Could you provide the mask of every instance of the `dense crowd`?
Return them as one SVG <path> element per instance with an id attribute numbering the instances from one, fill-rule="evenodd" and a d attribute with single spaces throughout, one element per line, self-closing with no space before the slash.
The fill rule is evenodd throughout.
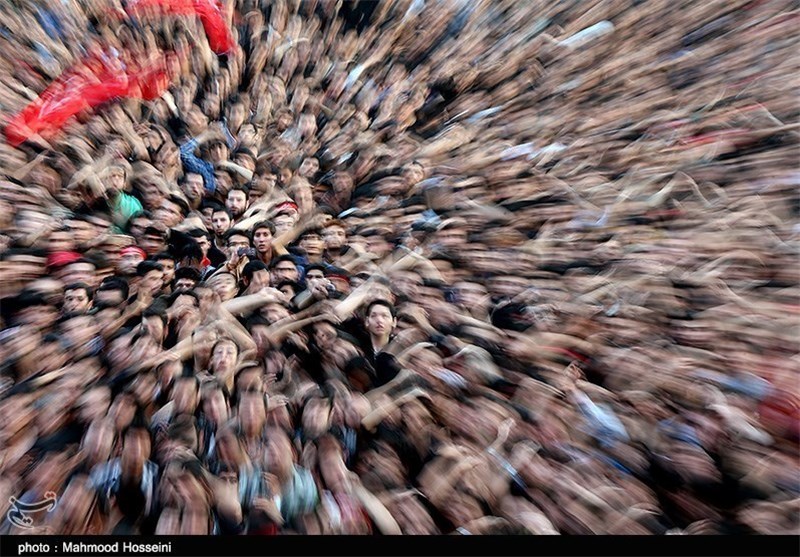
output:
<path id="1" fill-rule="evenodd" d="M 252 534 L 633 534 L 798 533 L 800 514 L 798 375 L 800 209 L 796 81 L 797 3 L 790 1 L 438 1 L 222 0 L 221 11 L 237 45 L 230 53 L 214 53 L 199 18 L 169 16 L 152 7 L 134 14 L 119 0 L 33 1 L 0 4 L 0 59 L 0 111 L 7 122 L 69 68 L 93 54 L 123 65 L 168 51 L 175 65 L 162 95 L 153 100 L 122 98 L 71 118 L 57 134 L 31 133 L 20 146 L 0 140 L 0 505 L 3 533 Z M 58 504 L 24 528 L 4 514 L 15 505 L 35 504 L 53 493 Z"/>

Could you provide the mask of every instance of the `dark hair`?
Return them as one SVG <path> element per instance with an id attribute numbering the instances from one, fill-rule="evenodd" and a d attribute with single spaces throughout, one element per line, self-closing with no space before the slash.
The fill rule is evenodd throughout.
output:
<path id="1" fill-rule="evenodd" d="M 251 234 L 247 231 L 242 229 L 232 228 L 224 233 L 223 238 L 227 245 L 230 238 L 234 236 L 242 236 L 247 238 L 250 243 L 252 239 Z"/>
<path id="2" fill-rule="evenodd" d="M 318 227 L 312 227 L 314 228 L 309 228 L 300 233 L 297 240 L 298 243 L 307 236 L 312 235 L 316 235 L 321 237 L 322 233 L 322 229 Z"/>
<path id="3" fill-rule="evenodd" d="M 240 185 L 235 185 L 228 191 L 226 195 L 226 200 L 228 196 L 229 198 L 230 193 L 237 191 L 240 191 L 244 193 L 246 198 L 250 197 L 249 196 L 249 191 L 246 186 Z"/>
<path id="4" fill-rule="evenodd" d="M 252 278 L 255 272 L 263 270 L 269 271 L 269 268 L 266 264 L 259 260 L 255 260 L 253 261 L 249 261 L 244 267 L 242 271 L 242 277 L 246 279 L 249 282 Z"/>
<path id="5" fill-rule="evenodd" d="M 186 234 L 192 238 L 196 238 L 205 237 L 210 240 L 212 235 L 207 231 L 201 228 L 194 228 L 187 231 Z"/>
<path id="6" fill-rule="evenodd" d="M 284 280 L 279 283 L 276 288 L 279 290 L 285 286 L 290 286 L 296 294 L 302 291 L 303 289 L 302 285 L 295 281 L 288 280 Z"/>
<path id="7" fill-rule="evenodd" d="M 170 260 L 174 262 L 176 261 L 175 257 L 170 253 L 166 251 L 162 251 L 152 256 L 149 260 L 156 262 L 164 260 Z"/>
<path id="8" fill-rule="evenodd" d="M 366 308 L 364 315 L 368 316 L 374 306 L 383 306 L 389 309 L 391 315 L 394 319 L 396 316 L 396 310 L 393 304 L 387 300 L 381 299 L 376 299 L 369 303 Z"/>
<path id="9" fill-rule="evenodd" d="M 73 283 L 66 286 L 64 290 L 66 294 L 66 292 L 72 290 L 81 290 L 81 289 L 85 291 L 89 300 L 92 300 L 93 294 L 92 288 L 88 285 L 79 281 L 78 283 Z"/>
<path id="10" fill-rule="evenodd" d="M 286 261 L 290 262 L 297 267 L 297 264 L 295 260 L 290 254 L 285 254 L 273 259 L 270 264 L 270 269 L 274 269 L 279 263 Z"/>
<path id="11" fill-rule="evenodd" d="M 202 249 L 199 244 L 199 243 L 195 241 L 191 241 L 184 246 L 181 250 L 179 255 L 179 259 L 182 260 L 187 259 L 191 260 L 202 261 L 203 257 Z"/>
<path id="12" fill-rule="evenodd" d="M 252 227 L 251 231 L 254 236 L 256 231 L 260 229 L 265 228 L 269 229 L 273 236 L 276 232 L 275 225 L 269 220 L 263 220 L 258 222 Z"/>
<path id="13" fill-rule="evenodd" d="M 163 240 L 167 239 L 166 238 L 166 232 L 159 229 L 153 226 L 148 226 L 143 232 L 143 236 L 156 236 Z"/>
<path id="14" fill-rule="evenodd" d="M 163 272 L 163 266 L 155 261 L 146 260 L 141 262 L 137 265 L 136 272 L 137 277 L 143 277 L 149 273 L 155 270 Z"/>
<path id="15" fill-rule="evenodd" d="M 116 276 L 112 276 L 104 279 L 96 290 L 96 292 L 118 290 L 122 291 L 124 299 L 127 299 L 129 295 L 129 285 L 126 279 Z"/>
<path id="16" fill-rule="evenodd" d="M 220 205 L 215 205 L 212 214 L 212 218 L 214 214 L 219 212 L 223 212 L 232 220 L 233 218 L 231 213 L 227 208 Z"/>
<path id="17" fill-rule="evenodd" d="M 310 271 L 315 270 L 321 270 L 324 276 L 326 272 L 326 266 L 322 264 L 314 263 L 305 267 L 305 275 L 307 275 Z"/>
<path id="18" fill-rule="evenodd" d="M 200 271 L 192 267 L 179 267 L 175 272 L 173 283 L 174 283 L 179 279 L 183 279 L 187 278 L 196 281 L 194 282 L 199 282 L 200 278 Z"/>
<path id="19" fill-rule="evenodd" d="M 196 303 L 195 305 L 199 305 L 199 299 L 198 295 L 194 292 L 190 290 L 180 290 L 171 293 L 167 298 L 167 302 L 168 306 L 172 306 L 176 301 L 179 297 L 186 296 L 192 297 Z"/>
<path id="20" fill-rule="evenodd" d="M 190 208 L 186 201 L 181 197 L 177 195 L 173 194 L 166 199 L 170 202 L 178 205 L 181 212 L 182 216 L 186 216 L 190 212 Z"/>

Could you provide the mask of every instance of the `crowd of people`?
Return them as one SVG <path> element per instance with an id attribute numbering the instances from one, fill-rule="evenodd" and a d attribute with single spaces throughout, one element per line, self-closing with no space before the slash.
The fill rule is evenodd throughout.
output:
<path id="1" fill-rule="evenodd" d="M 798 533 L 800 516 L 798 373 L 800 214 L 796 80 L 797 3 L 787 0 L 712 2 L 673 1 L 415 0 L 223 0 L 220 7 L 237 46 L 226 54 L 212 52 L 199 18 L 166 16 L 153 7 L 128 18 L 121 0 L 30 1 L 0 4 L 0 48 L 16 55 L 0 58 L 0 110 L 7 121 L 88 53 L 175 53 L 176 71 L 158 99 L 125 98 L 85 111 L 52 136 L 33 133 L 19 147 L 0 140 L 0 505 L 3 534 L 631 534 Z M 56 494 L 57 506 L 24 527 L 5 516 L 13 502 L 32 504 Z"/>

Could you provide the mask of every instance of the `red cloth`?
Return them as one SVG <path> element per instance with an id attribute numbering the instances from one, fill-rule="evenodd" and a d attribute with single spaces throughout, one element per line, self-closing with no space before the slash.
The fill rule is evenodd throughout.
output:
<path id="1" fill-rule="evenodd" d="M 52 269 L 59 268 L 81 259 L 81 254 L 74 252 L 60 251 L 62 252 L 54 252 L 50 254 L 47 259 L 47 266 Z"/>
<path id="2" fill-rule="evenodd" d="M 130 246 L 123 248 L 120 252 L 121 257 L 130 253 L 137 253 L 141 256 L 143 260 L 147 258 L 146 252 L 141 248 L 137 246 Z"/>

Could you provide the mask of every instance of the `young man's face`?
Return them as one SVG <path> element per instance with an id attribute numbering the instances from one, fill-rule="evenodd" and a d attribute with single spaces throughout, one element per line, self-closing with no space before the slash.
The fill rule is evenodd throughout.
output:
<path id="1" fill-rule="evenodd" d="M 230 211 L 234 218 L 239 218 L 244 212 L 247 206 L 247 197 L 244 191 L 238 190 L 231 190 L 228 194 L 226 201 L 226 207 Z"/>
<path id="2" fill-rule="evenodd" d="M 320 269 L 312 269 L 306 272 L 306 281 L 310 289 L 311 288 L 324 280 L 324 272 Z"/>
<path id="3" fill-rule="evenodd" d="M 203 235 L 196 238 L 195 239 L 202 252 L 204 256 L 207 256 L 209 250 L 211 245 L 210 241 L 208 237 Z"/>
<path id="4" fill-rule="evenodd" d="M 188 291 L 195 287 L 196 281 L 190 278 L 183 277 L 177 280 L 175 286 L 175 291 Z"/>
<path id="5" fill-rule="evenodd" d="M 114 197 L 120 192 L 124 191 L 125 185 L 125 170 L 119 167 L 110 167 L 107 172 L 105 183 L 107 192 L 110 197 Z"/>
<path id="6" fill-rule="evenodd" d="M 321 237 L 317 234 L 307 234 L 300 240 L 299 245 L 309 256 L 317 256 L 322 254 L 324 245 Z"/>
<path id="7" fill-rule="evenodd" d="M 331 250 L 337 250 L 342 248 L 346 241 L 346 233 L 343 227 L 337 226 L 330 226 L 325 228 L 322 235 L 326 249 Z"/>
<path id="8" fill-rule="evenodd" d="M 135 274 L 136 268 L 140 262 L 144 260 L 144 258 L 141 253 L 135 252 L 127 252 L 121 256 L 118 266 L 120 273 L 127 276 L 131 276 Z"/>
<path id="9" fill-rule="evenodd" d="M 139 285 L 139 291 L 149 292 L 153 296 L 157 295 L 163 287 L 163 272 L 158 270 L 150 270 L 147 274 L 140 278 Z"/>
<path id="10" fill-rule="evenodd" d="M 311 178 L 316 174 L 319 169 L 319 163 L 317 159 L 313 157 L 309 157 L 304 159 L 300 166 L 298 170 L 299 175 L 307 178 Z"/>
<path id="11" fill-rule="evenodd" d="M 180 206 L 168 199 L 164 199 L 161 203 L 160 207 L 153 214 L 155 221 L 160 222 L 170 228 L 174 227 L 181 223 L 183 217 Z"/>
<path id="12" fill-rule="evenodd" d="M 246 236 L 242 235 L 234 234 L 228 240 L 227 244 L 227 248 L 228 256 L 230 257 L 241 248 L 250 248 L 250 241 Z"/>
<path id="13" fill-rule="evenodd" d="M 196 200 L 201 198 L 203 194 L 204 183 L 201 175 L 194 173 L 188 173 L 185 178 L 181 188 L 185 196 L 191 200 Z"/>
<path id="14" fill-rule="evenodd" d="M 75 262 L 64 267 L 61 274 L 60 279 L 63 283 L 68 284 L 79 282 L 87 284 L 93 287 L 95 286 L 96 279 L 95 268 L 93 264 L 86 262 Z"/>
<path id="15" fill-rule="evenodd" d="M 82 288 L 75 289 L 66 291 L 64 297 L 63 309 L 65 313 L 85 313 L 89 307 L 89 298 L 86 291 Z"/>
<path id="16" fill-rule="evenodd" d="M 213 232 L 218 236 L 222 236 L 231 226 L 231 220 L 225 212 L 219 211 L 214 213 L 213 213 L 211 221 Z"/>
<path id="17" fill-rule="evenodd" d="M 280 215 L 273 218 L 273 223 L 276 229 L 276 235 L 280 235 L 292 229 L 295 223 L 295 219 L 290 215 Z"/>
<path id="18" fill-rule="evenodd" d="M 171 283 L 174 277 L 175 271 L 175 261 L 171 259 L 162 259 L 157 261 L 157 262 L 161 264 L 163 268 L 163 286 L 166 287 Z"/>
<path id="19" fill-rule="evenodd" d="M 273 237 L 271 230 L 265 226 L 256 230 L 253 235 L 253 244 L 258 253 L 262 254 L 266 253 L 270 250 Z"/>
<path id="20" fill-rule="evenodd" d="M 369 333 L 376 336 L 383 336 L 390 333 L 396 325 L 396 321 L 393 317 L 390 310 L 386 306 L 377 304 L 371 307 L 366 319 L 366 326 Z"/>
<path id="21" fill-rule="evenodd" d="M 298 281 L 299 277 L 299 273 L 296 265 L 290 261 L 285 260 L 280 262 L 271 270 L 271 276 L 272 284 L 276 285 L 284 281 Z"/>

